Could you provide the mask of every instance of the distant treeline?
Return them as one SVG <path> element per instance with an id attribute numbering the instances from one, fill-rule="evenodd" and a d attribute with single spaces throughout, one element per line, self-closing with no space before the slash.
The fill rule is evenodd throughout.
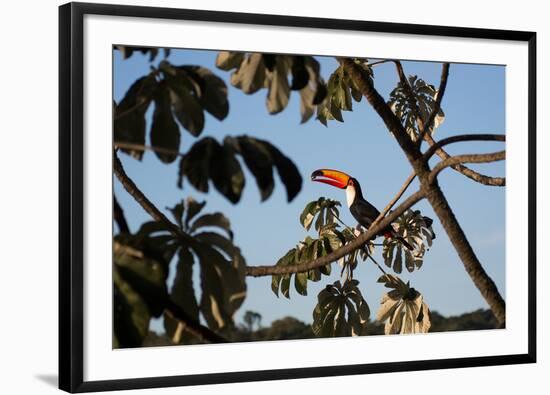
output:
<path id="1" fill-rule="evenodd" d="M 254 325 L 244 323 L 224 332 L 223 335 L 231 342 L 304 339 L 315 338 L 310 325 L 303 322 L 293 317 L 288 316 L 278 320 L 273 321 L 271 325 L 264 327 L 260 325 L 260 321 L 256 321 Z M 445 317 L 436 312 L 432 312 L 430 332 L 475 330 L 494 329 L 497 325 L 494 317 L 490 310 L 479 309 L 475 311 L 457 316 Z M 158 346 L 173 345 L 171 339 L 164 334 L 159 334 L 151 331 L 145 340 L 144 346 Z M 368 328 L 366 335 L 384 335 L 383 324 L 376 322 L 371 322 Z M 189 344 L 198 343 L 192 339 L 188 339 L 185 343 Z"/>

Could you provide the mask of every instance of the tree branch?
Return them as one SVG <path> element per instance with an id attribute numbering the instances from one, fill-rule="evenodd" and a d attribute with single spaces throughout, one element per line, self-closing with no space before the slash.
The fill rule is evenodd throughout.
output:
<path id="1" fill-rule="evenodd" d="M 424 159 L 426 160 L 430 159 L 437 150 L 446 145 L 458 142 L 473 141 L 498 141 L 505 142 L 505 135 L 493 134 L 464 134 L 462 135 L 457 135 L 445 138 L 434 143 L 423 155 Z"/>
<path id="2" fill-rule="evenodd" d="M 436 178 L 433 182 L 429 182 L 430 168 L 417 147 L 409 138 L 402 124 L 389 107 L 383 98 L 376 90 L 372 82 L 352 60 L 339 58 L 339 60 L 355 83 L 362 94 L 377 113 L 394 136 L 413 168 L 420 181 L 421 189 L 433 208 L 470 277 L 490 307 L 497 320 L 501 323 L 505 323 L 506 311 L 505 303 L 492 280 L 485 271 L 473 250 L 438 184 Z"/>
<path id="3" fill-rule="evenodd" d="M 421 156 L 419 149 L 415 146 L 403 127 L 401 122 L 388 106 L 383 98 L 374 87 L 370 78 L 365 75 L 365 71 L 351 59 L 347 58 L 339 58 L 338 60 L 356 84 L 359 90 L 373 108 L 379 115 L 385 124 L 387 128 L 394 136 L 410 162 L 416 162 Z"/>
<path id="4" fill-rule="evenodd" d="M 311 261 L 289 266 L 279 266 L 275 265 L 269 266 L 256 266 L 252 267 L 248 266 L 246 269 L 246 275 L 255 277 L 271 275 L 295 273 L 305 272 L 309 270 L 321 267 L 331 263 L 360 248 L 370 240 L 374 238 L 380 231 L 391 224 L 397 217 L 424 197 L 423 191 L 418 191 L 410 196 L 390 214 L 382 220 L 375 226 L 371 226 L 369 229 L 347 244 L 329 254 Z"/>
<path id="5" fill-rule="evenodd" d="M 503 150 L 498 152 L 485 154 L 475 154 L 459 155 L 450 157 L 440 162 L 434 167 L 429 176 L 428 180 L 431 184 L 439 173 L 447 167 L 452 166 L 459 164 L 466 163 L 486 163 L 504 160 L 507 153 Z"/>
<path id="6" fill-rule="evenodd" d="M 409 187 L 416 176 L 417 175 L 413 172 L 406 180 L 399 191 L 398 192 L 395 196 L 385 207 L 379 215 L 371 225 L 371 227 L 376 225 L 382 220 L 395 204 L 401 197 L 408 187 Z"/>
<path id="7" fill-rule="evenodd" d="M 169 231 L 176 237 L 189 243 L 194 243 L 195 240 L 167 218 L 143 193 L 131 179 L 127 175 L 116 153 L 113 156 L 113 170 L 117 178 L 121 183 L 125 189 L 148 214 L 154 219 L 164 224 Z"/>
<path id="8" fill-rule="evenodd" d="M 481 174 L 465 166 L 458 164 L 451 167 L 455 170 L 469 178 L 477 182 L 485 185 L 494 186 L 505 186 L 507 180 L 503 177 L 492 177 Z M 434 150 L 440 158 L 444 160 L 448 159 L 451 156 L 444 150 L 440 148 Z M 430 146 L 430 150 L 437 144 L 434 140 L 430 134 L 426 134 L 424 138 Z"/>

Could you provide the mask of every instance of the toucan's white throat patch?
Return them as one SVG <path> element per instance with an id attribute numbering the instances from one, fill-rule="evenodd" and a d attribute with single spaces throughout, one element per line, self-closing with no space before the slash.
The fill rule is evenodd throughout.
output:
<path id="1" fill-rule="evenodd" d="M 355 189 L 353 186 L 349 185 L 346 188 L 346 195 L 348 207 L 351 207 L 355 199 L 356 193 Z"/>

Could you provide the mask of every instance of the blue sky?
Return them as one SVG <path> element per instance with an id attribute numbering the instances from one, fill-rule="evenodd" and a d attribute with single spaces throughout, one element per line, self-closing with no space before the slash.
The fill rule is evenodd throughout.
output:
<path id="1" fill-rule="evenodd" d="M 220 211 L 229 217 L 235 236 L 235 244 L 240 247 L 249 265 L 273 264 L 307 234 L 297 219 L 306 203 L 323 196 L 339 200 L 345 205 L 345 196 L 341 190 L 309 181 L 310 172 L 319 168 L 336 168 L 351 174 L 360 181 L 365 198 L 380 209 L 394 196 L 411 171 L 409 164 L 378 116 L 364 100 L 354 104 L 353 112 L 344 112 L 344 123 L 330 121 L 327 128 L 314 119 L 300 125 L 299 96 L 292 92 L 288 107 L 281 114 L 269 115 L 265 106 L 266 89 L 249 96 L 229 84 L 230 73 L 215 68 L 215 51 L 173 50 L 168 60 L 176 65 L 193 64 L 208 67 L 225 80 L 228 86 L 230 109 L 228 117 L 221 122 L 207 114 L 205 128 L 200 137 L 211 136 L 221 140 L 224 136 L 246 134 L 268 140 L 293 160 L 300 171 L 304 180 L 301 192 L 291 203 L 287 203 L 285 189 L 277 179 L 274 194 L 262 204 L 254 179 L 244 166 L 247 183 L 240 202 L 234 206 L 213 188 L 208 194 L 199 193 L 187 181 L 182 189 L 176 188 L 178 161 L 170 165 L 162 164 L 153 153 L 147 152 L 141 162 L 122 154 L 120 157 L 127 172 L 147 196 L 161 209 L 171 206 L 188 196 L 207 201 L 204 212 Z M 440 184 L 483 266 L 496 283 L 501 293 L 505 297 L 505 189 L 478 184 L 447 168 L 439 177 Z M 443 105 L 446 119 L 435 135 L 435 139 L 463 133 L 505 133 L 505 66 L 452 64 Z M 471 281 L 439 222 L 435 220 L 434 227 L 437 237 L 431 250 L 427 252 L 422 269 L 409 274 L 405 269 L 400 276 L 421 292 L 430 308 L 448 316 L 488 307 Z M 247 278 L 248 296 L 235 318 L 239 322 L 247 309 L 262 313 L 262 323 L 267 325 L 274 320 L 289 315 L 310 323 L 317 293 L 327 284 L 339 279 L 339 270 L 333 270 L 333 274 L 317 283 L 308 282 L 308 296 L 301 296 L 291 290 L 291 299 L 277 298 L 270 289 L 271 277 Z M 114 56 L 114 99 L 119 101 L 133 81 L 148 72 L 150 64 L 146 56 L 136 54 L 124 61 L 116 50 Z M 361 263 L 353 276 L 360 281 L 360 288 L 371 309 L 373 318 L 384 290 L 383 285 L 375 283 L 380 271 L 370 262 Z M 115 179 L 114 190 L 133 232 L 150 218 Z M 440 62 L 403 62 L 406 73 L 416 75 L 437 87 L 441 70 Z M 375 86 L 386 99 L 397 83 L 395 68 L 390 63 L 375 67 Z M 502 149 L 502 143 L 457 143 L 447 149 L 451 154 L 488 152 Z M 504 162 L 471 167 L 490 175 L 505 175 Z M 338 64 L 331 57 L 317 57 L 321 64 L 321 72 L 326 81 Z M 186 152 L 196 139 L 182 129 L 181 152 Z M 426 215 L 436 218 L 428 203 L 422 202 L 415 206 Z M 348 225 L 356 224 L 345 207 L 341 217 Z M 160 322 L 153 322 L 152 329 L 161 330 Z M 148 114 L 148 128 L 150 124 L 151 107 Z M 408 190 L 415 191 L 414 184 Z"/>

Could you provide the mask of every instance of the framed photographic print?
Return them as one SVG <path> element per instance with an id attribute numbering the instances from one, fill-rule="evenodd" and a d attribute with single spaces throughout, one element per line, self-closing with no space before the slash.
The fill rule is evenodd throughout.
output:
<path id="1" fill-rule="evenodd" d="M 536 362 L 536 280 L 535 33 L 527 32 L 98 4 L 72 3 L 60 6 L 60 290 L 59 369 L 61 390 L 77 392 L 237 382 Z"/>

